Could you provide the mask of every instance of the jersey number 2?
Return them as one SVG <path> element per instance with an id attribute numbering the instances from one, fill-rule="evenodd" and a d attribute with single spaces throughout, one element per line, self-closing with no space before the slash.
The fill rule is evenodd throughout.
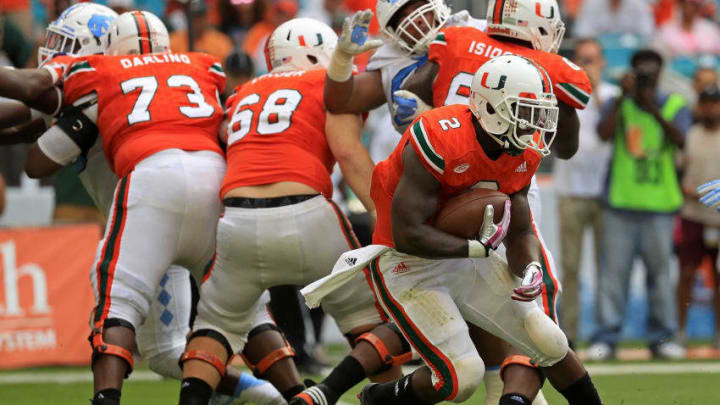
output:
<path id="1" fill-rule="evenodd" d="M 131 112 L 127 117 L 128 123 L 130 125 L 151 120 L 151 115 L 148 109 L 156 94 L 158 87 L 157 77 L 151 76 L 130 79 L 121 83 L 123 94 L 127 94 L 133 92 L 139 88 L 140 92 Z M 211 116 L 215 110 L 212 105 L 207 103 L 198 84 L 192 77 L 185 75 L 172 75 L 167 80 L 168 87 L 188 87 L 192 91 L 187 93 L 187 100 L 194 105 L 190 106 L 180 106 L 179 111 L 189 118 L 206 118 Z"/>
<path id="2" fill-rule="evenodd" d="M 292 116 L 302 99 L 302 95 L 297 90 L 291 89 L 282 89 L 274 91 L 268 96 L 257 119 L 257 133 L 260 135 L 267 135 L 276 134 L 286 130 L 290 127 Z M 249 107 L 260 102 L 261 98 L 259 94 L 254 93 L 245 97 L 237 104 L 231 120 L 228 126 L 228 146 L 241 139 L 250 132 L 254 113 Z"/>

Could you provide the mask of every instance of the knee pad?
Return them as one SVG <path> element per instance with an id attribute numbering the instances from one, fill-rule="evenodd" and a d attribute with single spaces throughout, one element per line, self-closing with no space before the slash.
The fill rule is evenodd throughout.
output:
<path id="1" fill-rule="evenodd" d="M 270 323 L 266 323 L 253 328 L 248 335 L 248 342 L 255 337 L 264 332 L 272 330 L 277 332 L 282 336 L 285 346 L 276 349 L 272 351 L 256 363 L 252 363 L 248 358 L 244 352 L 240 354 L 246 364 L 253 372 L 258 377 L 262 376 L 272 365 L 281 360 L 288 357 L 294 357 L 295 353 L 282 332 L 275 324 Z"/>
<path id="2" fill-rule="evenodd" d="M 452 361 L 457 375 L 457 390 L 456 395 L 448 400 L 452 402 L 459 403 L 468 400 L 477 389 L 482 382 L 485 370 L 484 362 L 476 352 L 474 355 L 465 357 L 460 359 Z"/>
<path id="3" fill-rule="evenodd" d="M 147 358 L 148 367 L 154 372 L 164 377 L 180 380 L 182 379 L 182 371 L 178 360 L 182 357 L 184 349 L 185 348 L 179 347 L 172 350 L 159 353 Z"/>
<path id="4" fill-rule="evenodd" d="M 215 368 L 219 373 L 221 377 L 224 377 L 226 373 L 226 362 L 224 362 L 212 352 L 201 350 L 186 350 L 180 358 L 179 365 L 181 369 L 184 362 L 190 360 L 198 360 L 206 362 Z M 227 355 L 227 361 L 230 361 L 233 353 L 230 344 L 224 336 L 218 332 L 210 329 L 202 329 L 192 333 L 192 334 L 188 340 L 189 342 L 196 337 L 207 337 L 217 341 L 225 348 Z"/>
<path id="5" fill-rule="evenodd" d="M 555 322 L 539 309 L 528 313 L 524 317 L 524 327 L 528 335 L 539 351 L 542 357 L 536 359 L 538 364 L 543 367 L 551 366 L 564 358 L 569 349 L 567 338 L 564 333 Z"/>
<path id="6" fill-rule="evenodd" d="M 406 363 L 412 359 L 411 347 L 396 325 L 389 323 L 378 325 L 376 328 L 383 327 L 391 331 L 398 336 L 402 343 L 402 351 L 399 355 L 393 356 L 387 348 L 382 339 L 373 333 L 374 330 L 357 335 L 353 334 L 346 334 L 347 338 L 351 341 L 351 346 L 353 347 L 362 340 L 371 345 L 378 354 L 383 364 L 383 368 L 379 371 L 385 371 L 395 366 L 399 366 Z"/>
<path id="7" fill-rule="evenodd" d="M 121 346 L 107 343 L 104 341 L 103 332 L 105 328 L 118 327 L 130 328 L 135 333 L 135 329 L 131 323 L 119 318 L 109 318 L 95 322 L 90 335 L 88 339 L 92 348 L 91 368 L 100 355 L 109 355 L 119 357 L 127 363 L 128 367 L 124 377 L 127 378 L 133 370 L 134 364 L 134 358 L 131 351 Z"/>
<path id="8" fill-rule="evenodd" d="M 518 365 L 530 368 L 535 370 L 538 374 L 540 378 L 540 382 L 541 388 L 544 383 L 545 377 L 544 373 L 542 373 L 537 364 L 532 363 L 530 358 L 528 356 L 520 355 L 511 355 L 506 358 L 502 363 L 500 370 L 500 378 L 504 381 L 504 372 L 507 366 L 512 365 Z"/>

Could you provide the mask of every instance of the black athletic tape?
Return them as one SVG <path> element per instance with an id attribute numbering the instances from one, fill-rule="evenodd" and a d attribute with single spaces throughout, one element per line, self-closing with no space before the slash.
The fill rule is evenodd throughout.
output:
<path id="1" fill-rule="evenodd" d="M 97 139 L 99 132 L 97 125 L 93 122 L 82 112 L 84 104 L 80 106 L 69 106 L 62 110 L 57 120 L 56 125 L 63 130 L 68 137 L 80 148 L 82 154 L 86 154 L 89 149 L 93 146 Z"/>
<path id="2" fill-rule="evenodd" d="M 266 323 L 259 325 L 254 328 L 249 332 L 248 337 L 248 341 L 255 336 L 261 333 L 272 330 L 278 332 L 282 335 L 283 334 L 280 328 L 275 325 L 276 324 L 270 323 Z"/>
<path id="3" fill-rule="evenodd" d="M 207 337 L 215 340 L 222 345 L 223 345 L 227 353 L 228 358 L 232 357 L 233 353 L 232 349 L 227 339 L 220 333 L 216 331 L 209 329 L 203 329 L 193 332 L 189 339 L 190 340 L 196 337 Z"/>

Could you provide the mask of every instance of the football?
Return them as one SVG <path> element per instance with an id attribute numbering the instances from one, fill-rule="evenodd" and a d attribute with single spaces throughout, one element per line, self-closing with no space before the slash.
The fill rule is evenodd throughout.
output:
<path id="1" fill-rule="evenodd" d="M 479 188 L 465 192 L 454 197 L 447 201 L 441 208 L 435 219 L 435 227 L 440 230 L 456 236 L 468 239 L 472 239 L 476 238 L 482 225 L 485 207 L 490 203 L 494 208 L 494 222 L 498 223 L 501 219 L 503 215 L 505 201 L 509 199 L 508 195 L 501 192 L 489 189 Z"/>

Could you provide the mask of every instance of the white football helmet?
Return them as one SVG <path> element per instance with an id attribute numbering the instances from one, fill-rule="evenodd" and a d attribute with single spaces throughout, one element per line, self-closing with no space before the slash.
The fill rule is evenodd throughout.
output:
<path id="1" fill-rule="evenodd" d="M 147 11 L 132 11 L 124 13 L 117 17 L 115 21 L 110 28 L 107 41 L 108 45 L 105 53 L 109 55 L 125 55 L 138 54 L 161 53 L 168 52 L 170 49 L 169 37 L 167 29 L 161 20 L 153 14 Z"/>
<path id="2" fill-rule="evenodd" d="M 376 6 L 376 15 L 382 32 L 390 38 L 396 46 L 412 55 L 419 55 L 426 52 L 431 42 L 446 22 L 450 15 L 450 8 L 441 0 L 424 0 L 424 3 L 407 15 L 402 21 L 398 21 L 395 29 L 390 25 L 396 13 L 409 3 L 418 2 L 423 2 L 423 0 L 378 0 Z M 432 17 L 427 17 L 428 12 L 432 12 Z"/>
<path id="3" fill-rule="evenodd" d="M 103 53 L 106 47 L 106 35 L 112 23 L 118 15 L 111 8 L 98 4 L 85 2 L 73 5 L 62 12 L 58 18 L 47 26 L 44 45 L 38 48 L 38 63 L 41 65 L 56 54 L 66 54 L 74 56 L 80 56 Z"/>
<path id="4" fill-rule="evenodd" d="M 319 21 L 309 18 L 295 18 L 280 25 L 270 35 L 265 45 L 265 54 L 268 70 L 306 70 L 318 68 L 327 68 L 333 51 L 337 44 L 338 36 L 329 26 Z"/>
<path id="5" fill-rule="evenodd" d="M 488 60 L 476 71 L 471 84 L 470 109 L 484 130 L 510 154 L 519 154 L 529 147 L 546 157 L 550 152 L 550 146 L 554 138 L 557 125 L 558 113 L 557 100 L 553 93 L 552 84 L 548 75 L 544 69 L 527 58 L 513 55 L 505 55 Z M 547 134 L 551 134 L 548 140 Z"/>
<path id="6" fill-rule="evenodd" d="M 565 26 L 561 19 L 560 9 L 556 0 L 489 0 L 487 14 L 487 33 L 491 35 L 505 36 L 522 40 L 531 43 L 534 49 L 557 54 L 565 32 Z"/>

